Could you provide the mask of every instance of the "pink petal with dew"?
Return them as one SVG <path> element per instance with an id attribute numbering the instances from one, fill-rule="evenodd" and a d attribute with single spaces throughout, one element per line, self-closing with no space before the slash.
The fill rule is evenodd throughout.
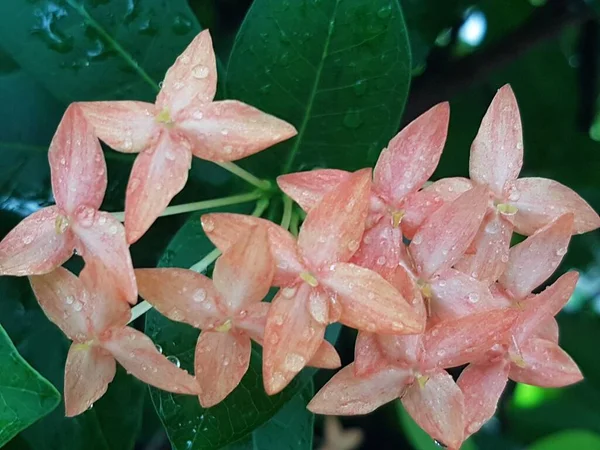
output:
<path id="1" fill-rule="evenodd" d="M 420 359 L 423 348 L 423 334 L 412 334 L 410 335 L 378 335 L 377 339 L 382 352 L 388 360 L 396 365 L 404 367 L 415 367 Z"/>
<path id="2" fill-rule="evenodd" d="M 216 289 L 220 292 L 224 307 L 226 307 L 230 314 L 235 314 L 250 304 L 260 302 L 267 294 L 272 284 L 275 266 L 269 247 L 267 228 L 258 226 L 250 232 L 240 236 L 237 242 L 232 245 L 216 262 L 213 272 L 213 282 Z"/>
<path id="3" fill-rule="evenodd" d="M 388 147 L 381 152 L 374 170 L 374 189 L 392 204 L 398 203 L 409 193 L 420 189 L 433 173 L 438 164 L 447 136 L 450 110 L 448 102 L 444 102 L 433 107 L 410 123 L 389 142 Z"/>
<path id="4" fill-rule="evenodd" d="M 195 374 L 200 386 L 200 392 L 199 397 L 201 406 L 206 408 L 216 405 L 226 398 L 240 383 L 249 366 L 251 351 L 251 342 L 249 337 L 232 332 L 217 332 L 205 331 L 200 334 L 195 351 Z"/>
<path id="5" fill-rule="evenodd" d="M 473 187 L 472 181 L 466 178 L 460 177 L 450 177 L 441 179 L 424 188 L 423 191 L 430 193 L 434 193 L 439 197 L 437 201 L 448 202 L 456 200 L 459 196 Z"/>
<path id="6" fill-rule="evenodd" d="M 86 213 L 78 218 L 73 225 L 73 230 L 79 241 L 77 247 L 83 259 L 102 274 L 97 274 L 106 278 L 107 283 L 102 286 L 109 296 L 113 296 L 133 304 L 137 303 L 137 287 L 128 244 L 125 238 L 125 230 L 122 224 L 109 213 L 99 211 L 95 212 L 88 210 L 90 214 Z"/>
<path id="7" fill-rule="evenodd" d="M 455 264 L 455 268 L 489 285 L 497 281 L 505 269 L 508 262 L 509 253 L 509 249 L 513 228 L 512 224 L 502 218 L 502 216 L 494 212 L 488 214 L 484 220 L 472 244 L 475 249 L 474 254 L 466 254 Z"/>
<path id="8" fill-rule="evenodd" d="M 136 269 L 135 274 L 137 279 L 140 296 L 153 306 L 162 314 L 176 321 L 184 322 L 201 329 L 208 328 L 216 322 L 226 318 L 226 309 L 220 297 L 211 280 L 203 275 L 187 269 L 171 268 L 158 268 L 156 269 Z"/>
<path id="9" fill-rule="evenodd" d="M 328 193 L 333 190 L 342 182 L 348 179 L 352 172 L 334 169 L 317 169 L 310 171 L 300 172 L 281 175 L 277 178 L 277 183 L 280 189 L 299 205 L 304 211 L 308 212 L 319 204 L 323 197 Z"/>
<path id="10" fill-rule="evenodd" d="M 426 377 L 424 384 L 415 381 L 406 391 L 402 399 L 402 405 L 419 426 L 433 438 L 449 448 L 458 449 L 463 440 L 464 432 L 464 399 L 463 394 L 450 375 L 443 371 L 436 371 Z"/>
<path id="11" fill-rule="evenodd" d="M 520 315 L 519 319 L 515 325 L 512 332 L 518 342 L 523 342 L 533 334 L 537 334 L 538 330 L 542 332 L 551 333 L 552 338 L 549 340 L 557 342 L 557 334 L 554 340 L 555 333 L 552 329 L 548 330 L 544 330 L 543 325 L 552 327 L 551 318 L 557 314 L 569 300 L 575 289 L 579 276 L 577 272 L 572 271 L 564 274 L 551 285 L 542 292 L 523 301 L 520 306 L 525 310 Z"/>
<path id="12" fill-rule="evenodd" d="M 495 413 L 499 399 L 508 381 L 509 364 L 504 358 L 496 362 L 484 364 L 470 364 L 461 374 L 457 382 L 457 384 L 463 393 L 465 404 L 465 438 L 477 432 Z"/>
<path id="13" fill-rule="evenodd" d="M 339 184 L 337 188 L 325 195 L 319 205 L 310 211 L 302 225 L 298 238 L 298 246 L 302 256 L 312 270 L 317 270 L 332 263 L 348 261 L 359 247 L 365 226 L 365 222 L 368 211 L 370 193 L 371 173 L 370 169 L 363 169 L 350 175 L 347 180 Z"/>
<path id="14" fill-rule="evenodd" d="M 185 112 L 177 122 L 177 128 L 192 144 L 192 151 L 194 155 L 202 159 L 217 162 L 233 161 L 249 156 L 290 138 L 297 134 L 295 128 L 287 122 L 265 113 L 253 107 L 234 100 L 224 100 L 199 106 L 193 113 Z"/>
<path id="15" fill-rule="evenodd" d="M 358 249 L 350 261 L 359 266 L 370 269 L 378 273 L 386 279 L 392 274 L 400 262 L 403 243 L 402 231 L 399 226 L 393 227 L 389 217 L 384 217 L 371 228 L 364 232 L 362 240 Z"/>
<path id="16" fill-rule="evenodd" d="M 185 141 L 173 137 L 169 131 L 163 131 L 158 138 L 154 149 L 140 153 L 134 162 L 127 188 L 125 208 L 125 225 L 127 232 L 127 242 L 134 243 L 146 232 L 168 205 L 174 196 L 182 190 L 187 181 L 189 169 L 191 165 L 191 153 Z"/>
<path id="17" fill-rule="evenodd" d="M 341 367 L 341 362 L 340 357 L 336 350 L 334 346 L 324 339 L 314 355 L 310 360 L 307 365 L 310 367 L 330 369 L 335 369 Z"/>
<path id="18" fill-rule="evenodd" d="M 495 300 L 491 293 L 487 284 L 480 281 L 454 269 L 447 269 L 431 280 L 430 285 L 432 293 L 431 302 L 431 314 L 440 320 L 445 320 L 458 318 L 479 312 L 485 311 L 499 307 L 499 302 Z"/>
<path id="19" fill-rule="evenodd" d="M 199 387 L 195 378 L 171 362 L 157 350 L 151 339 L 141 332 L 130 327 L 125 327 L 121 329 L 113 329 L 110 338 L 102 343 L 103 347 L 110 352 L 119 363 L 131 374 L 140 380 L 157 388 L 173 393 L 195 395 L 199 394 Z"/>
<path id="20" fill-rule="evenodd" d="M 69 215 L 73 213 L 77 207 L 82 206 L 98 209 L 103 200 L 107 184 L 107 176 L 106 165 L 101 147 L 92 127 L 86 120 L 78 104 L 72 104 L 67 109 L 58 127 L 50 145 L 48 156 L 51 170 L 52 189 L 57 205 Z"/>
<path id="21" fill-rule="evenodd" d="M 542 339 L 533 337 L 531 338 L 520 347 L 524 367 L 520 367 L 515 364 L 511 365 L 509 377 L 514 381 L 541 387 L 561 387 L 576 383 L 582 380 L 583 376 L 577 365 L 567 353 L 559 347 L 556 343 Z"/>
<path id="22" fill-rule="evenodd" d="M 60 267 L 45 275 L 32 276 L 29 278 L 34 293 L 42 309 L 48 318 L 55 324 L 72 340 L 76 342 L 83 342 L 92 337 L 92 330 L 88 326 L 92 311 L 89 306 L 89 296 L 80 280 L 73 274 L 64 268 Z"/>
<path id="23" fill-rule="evenodd" d="M 402 232 L 408 239 L 412 239 L 420 226 L 424 223 L 427 218 L 443 205 L 443 200 L 438 194 L 432 191 L 422 190 L 407 195 L 402 203 L 402 210 L 404 214 L 401 221 Z"/>
<path id="24" fill-rule="evenodd" d="M 557 321 L 554 317 L 548 317 L 543 320 L 535 331 L 535 336 L 558 344 L 559 340 L 559 329 Z"/>
<path id="25" fill-rule="evenodd" d="M 27 217 L 7 234 L 0 243 L 0 275 L 22 276 L 29 275 L 39 275 L 47 273 L 60 266 L 72 256 L 75 244 L 71 230 L 59 228 L 63 224 L 67 225 L 67 219 L 61 216 L 58 207 L 52 206 L 40 210 Z"/>
<path id="26" fill-rule="evenodd" d="M 573 223 L 573 214 L 567 214 L 560 217 L 510 249 L 508 264 L 499 281 L 500 283 L 514 299 L 522 299 L 551 276 L 562 260 L 567 251 Z"/>
<path id="27" fill-rule="evenodd" d="M 359 331 L 356 339 L 354 353 L 354 371 L 356 376 L 361 377 L 365 377 L 386 367 L 391 364 L 381 350 L 376 334 L 364 331 Z"/>
<path id="28" fill-rule="evenodd" d="M 74 417 L 88 410 L 99 399 L 106 393 L 109 384 L 114 378 L 116 371 L 116 362 L 112 355 L 104 349 L 84 344 L 72 344 L 69 350 L 65 366 L 64 389 L 65 415 L 69 417 Z"/>
<path id="29" fill-rule="evenodd" d="M 314 356 L 320 346 L 324 336 L 325 325 L 314 320 L 308 311 L 307 304 L 311 293 L 313 289 L 304 282 L 294 287 L 284 288 L 275 296 L 270 309 L 265 330 L 263 357 L 263 379 L 266 392 L 270 395 L 276 394 L 285 388 L 297 373 L 301 371 Z"/>
<path id="30" fill-rule="evenodd" d="M 91 125 L 96 136 L 114 150 L 126 153 L 137 153 L 147 148 L 151 143 L 152 137 L 159 132 L 159 126 L 155 119 L 155 108 L 154 104 L 136 101 L 100 101 L 98 102 L 87 102 L 77 103 L 84 114 L 86 119 Z"/>
<path id="31" fill-rule="evenodd" d="M 518 317 L 518 311 L 511 308 L 506 308 L 472 314 L 458 319 L 444 321 L 427 330 L 424 336 L 424 351 L 423 366 L 429 368 L 438 367 L 443 368 L 456 367 L 480 359 L 493 345 L 506 341 L 508 333 Z"/>
<path id="32" fill-rule="evenodd" d="M 410 244 L 409 249 L 421 278 L 428 279 L 434 274 L 450 267 L 460 259 L 475 237 L 480 226 L 487 208 L 488 200 L 487 189 L 483 187 L 475 187 L 460 196 L 452 202 L 445 204 L 432 214 L 428 219 L 419 229 Z"/>
<path id="33" fill-rule="evenodd" d="M 399 397 L 410 374 L 402 369 L 392 368 L 386 368 L 363 377 L 355 376 L 354 364 L 350 364 L 342 369 L 316 394 L 307 407 L 312 413 L 331 415 L 351 415 L 368 414 L 383 405 Z"/>
<path id="34" fill-rule="evenodd" d="M 162 87 L 156 101 L 158 110 L 168 110 L 171 116 L 175 118 L 185 108 L 213 101 L 217 86 L 217 78 L 216 59 L 209 30 L 204 30 L 198 34 L 168 70 L 163 81 Z"/>
<path id="35" fill-rule="evenodd" d="M 480 184 L 489 186 L 498 197 L 504 197 L 509 184 L 517 178 L 523 164 L 523 141 L 520 114 L 514 93 L 508 84 L 499 89 L 491 103 L 483 119 L 477 135 L 472 144 L 469 168 L 470 178 Z"/>
<path id="36" fill-rule="evenodd" d="M 399 291 L 402 297 L 406 299 L 413 309 L 416 315 L 420 318 L 419 320 L 425 321 L 428 315 L 427 306 L 420 287 L 418 286 L 414 276 L 407 268 L 402 265 L 398 265 L 393 273 L 385 279 L 395 288 Z"/>
<path id="37" fill-rule="evenodd" d="M 331 266 L 330 270 L 323 272 L 318 279 L 323 285 L 341 304 L 342 310 L 340 322 L 350 327 L 371 332 L 394 334 L 404 334 L 419 333 L 423 331 L 425 324 L 423 319 L 392 285 L 375 272 L 352 264 L 344 263 L 339 263 Z"/>
<path id="38" fill-rule="evenodd" d="M 574 191 L 558 182 L 543 178 L 523 178 L 516 180 L 513 195 L 518 197 L 511 203 L 519 209 L 514 218 L 516 231 L 522 234 L 529 235 L 566 213 L 574 213 L 573 234 L 579 234 L 594 230 L 600 227 L 600 217 L 585 200 Z"/>
<path id="39" fill-rule="evenodd" d="M 298 279 L 298 274 L 305 270 L 299 258 L 294 237 L 286 230 L 267 220 L 240 214 L 222 213 L 204 214 L 201 218 L 204 231 L 214 245 L 224 253 L 242 234 L 249 232 L 256 226 L 267 227 L 271 253 L 276 265 L 273 283 L 274 286 L 283 286 L 291 284 Z"/>
<path id="40" fill-rule="evenodd" d="M 235 328 L 246 333 L 250 338 L 261 345 L 263 344 L 265 327 L 268 313 L 270 308 L 270 303 L 264 302 L 260 302 L 251 304 L 245 309 L 239 312 L 237 316 L 233 320 Z"/>

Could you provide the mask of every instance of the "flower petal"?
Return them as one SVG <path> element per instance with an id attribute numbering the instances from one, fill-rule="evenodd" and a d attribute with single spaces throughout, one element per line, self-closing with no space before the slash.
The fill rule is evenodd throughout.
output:
<path id="1" fill-rule="evenodd" d="M 522 234 L 529 235 L 566 213 L 574 213 L 573 234 L 581 234 L 596 229 L 600 227 L 600 217 L 583 198 L 579 196 L 576 192 L 556 181 L 543 178 L 522 178 L 515 181 L 514 191 L 518 197 L 512 204 L 518 208 L 517 214 L 514 216 L 516 231 Z"/>
<path id="2" fill-rule="evenodd" d="M 365 228 L 365 222 L 368 211 L 369 203 L 371 176 L 369 169 L 364 169 L 350 175 L 347 180 L 339 184 L 337 188 L 325 195 L 319 205 L 309 212 L 301 228 L 298 238 L 298 246 L 303 257 L 315 270 L 336 262 L 347 262 L 358 248 Z"/>
<path id="3" fill-rule="evenodd" d="M 213 282 L 216 289 L 220 292 L 224 307 L 233 315 L 241 309 L 252 303 L 260 302 L 267 294 L 271 286 L 275 267 L 269 247 L 267 229 L 263 227 L 255 227 L 251 232 L 241 235 L 237 241 L 216 261 L 213 273 Z"/>
<path id="4" fill-rule="evenodd" d="M 410 335 L 378 335 L 377 339 L 382 352 L 386 357 L 390 361 L 397 365 L 404 367 L 415 367 L 422 353 L 422 334 L 412 334 Z"/>
<path id="5" fill-rule="evenodd" d="M 209 328 L 216 320 L 226 317 L 226 310 L 220 306 L 222 301 L 211 280 L 203 275 L 187 269 L 171 268 L 157 268 L 155 269 L 136 269 L 135 274 L 138 284 L 140 295 L 161 313 L 173 320 L 187 323 L 197 328 Z"/>
<path id="6" fill-rule="evenodd" d="M 319 204 L 323 197 L 329 192 L 334 189 L 342 182 L 348 179 L 352 172 L 334 169 L 318 169 L 314 170 L 280 175 L 277 179 L 277 183 L 280 189 L 299 205 L 306 213 Z"/>
<path id="7" fill-rule="evenodd" d="M 517 178 L 522 166 L 523 158 L 523 141 L 520 114 L 514 93 L 509 85 L 504 85 L 497 93 L 491 103 L 483 119 L 477 135 L 472 144 L 469 168 L 470 178 L 480 184 L 489 186 L 497 196 L 503 196 L 510 182 Z"/>
<path id="8" fill-rule="evenodd" d="M 454 269 L 447 269 L 439 275 L 435 277 L 430 283 L 432 293 L 431 302 L 431 314 L 440 320 L 445 320 L 463 317 L 473 313 L 482 312 L 502 306 L 498 300 L 494 299 L 487 284 L 480 281 Z"/>
<path id="9" fill-rule="evenodd" d="M 422 279 L 428 279 L 434 274 L 452 266 L 464 253 L 476 235 L 485 214 L 488 202 L 488 196 L 486 188 L 479 186 L 466 192 L 453 201 L 445 204 L 432 214 L 426 222 L 419 228 L 410 245 L 409 249 Z"/>
<path id="10" fill-rule="evenodd" d="M 115 359 L 131 374 L 142 381 L 165 391 L 181 394 L 199 395 L 199 387 L 195 378 L 169 361 L 165 356 L 158 352 L 151 339 L 141 332 L 130 327 L 125 327 L 121 329 L 114 329 L 109 340 L 102 343 L 103 347 L 112 353 Z"/>
<path id="11" fill-rule="evenodd" d="M 100 273 L 95 276 L 101 276 L 106 278 L 107 282 L 103 287 L 106 291 L 108 296 L 113 296 L 133 304 L 137 303 L 137 287 L 128 245 L 125 239 L 125 229 L 117 219 L 109 213 L 98 211 L 93 214 L 90 220 L 78 220 L 73 223 L 73 230 L 80 242 L 78 246 L 79 252 L 86 262 L 94 267 Z"/>
<path id="12" fill-rule="evenodd" d="M 364 232 L 362 240 L 358 249 L 351 259 L 352 263 L 362 267 L 370 269 L 378 273 L 386 279 L 391 276 L 400 262 L 403 244 L 402 230 L 398 227 L 393 227 L 386 216 L 380 220 L 371 228 Z"/>
<path id="13" fill-rule="evenodd" d="M 489 285 L 497 281 L 503 272 L 508 262 L 509 248 L 512 235 L 513 227 L 511 223 L 505 220 L 495 212 L 486 216 L 472 244 L 475 249 L 474 254 L 467 254 L 455 264 L 455 268 Z"/>
<path id="14" fill-rule="evenodd" d="M 404 214 L 401 221 L 402 232 L 408 239 L 412 239 L 420 226 L 424 223 L 427 218 L 443 205 L 443 199 L 436 192 L 427 190 L 420 190 L 420 191 L 409 193 L 404 199 L 402 203 L 402 210 Z"/>
<path id="15" fill-rule="evenodd" d="M 31 276 L 29 279 L 34 293 L 42 309 L 48 318 L 55 324 L 72 340 L 76 342 L 83 342 L 91 336 L 93 330 L 88 329 L 88 321 L 91 312 L 89 308 L 89 296 L 80 280 L 74 274 L 59 266 L 53 271 L 44 275 Z"/>
<path id="16" fill-rule="evenodd" d="M 437 104 L 410 123 L 395 136 L 381 153 L 374 170 L 374 189 L 390 203 L 397 204 L 409 193 L 420 189 L 433 173 L 438 164 L 447 136 L 450 110 L 448 102 Z"/>
<path id="17" fill-rule="evenodd" d="M 267 317 L 271 304 L 266 302 L 257 302 L 259 303 L 250 304 L 245 310 L 241 311 L 235 319 L 235 327 L 247 333 L 250 338 L 259 344 L 263 346 L 265 328 Z"/>
<path id="18" fill-rule="evenodd" d="M 74 417 L 86 411 L 99 399 L 104 395 L 116 372 L 116 363 L 112 355 L 102 348 L 76 344 L 72 344 L 69 350 L 65 367 L 64 388 L 65 416 Z"/>
<path id="19" fill-rule="evenodd" d="M 150 144 L 152 136 L 160 131 L 155 118 L 155 108 L 154 104 L 136 101 L 99 101 L 97 102 L 85 102 L 77 103 L 84 114 L 86 119 L 92 126 L 96 136 L 114 150 L 126 153 L 134 153 L 142 151 Z"/>
<path id="20" fill-rule="evenodd" d="M 127 232 L 127 241 L 131 244 L 138 240 L 150 227 L 168 205 L 173 197 L 182 190 L 187 181 L 189 169 L 191 165 L 191 153 L 185 142 L 173 139 L 168 131 L 163 131 L 155 144 L 155 148 L 140 153 L 134 162 L 127 188 L 125 211 L 125 225 Z"/>
<path id="21" fill-rule="evenodd" d="M 359 377 L 365 377 L 384 368 L 391 364 L 383 353 L 379 345 L 378 336 L 374 333 L 363 331 L 359 331 L 356 339 L 354 353 L 354 367 L 355 375 Z"/>
<path id="22" fill-rule="evenodd" d="M 341 362 L 340 357 L 336 350 L 334 346 L 324 339 L 314 355 L 307 364 L 309 367 L 329 369 L 335 369 L 341 367 Z"/>
<path id="23" fill-rule="evenodd" d="M 249 366 L 251 351 L 251 342 L 249 337 L 232 332 L 217 332 L 203 331 L 198 340 L 195 352 L 195 372 L 200 388 L 199 398 L 202 407 L 206 408 L 216 405 L 226 398 L 239 384 L 242 378 L 247 371 Z"/>
<path id="24" fill-rule="evenodd" d="M 499 280 L 500 283 L 514 299 L 522 299 L 548 278 L 558 266 L 566 253 L 572 230 L 573 214 L 565 214 L 549 224 L 517 245 L 513 246 L 510 250 L 508 263 L 506 268 Z"/>
<path id="25" fill-rule="evenodd" d="M 473 314 L 457 319 L 444 321 L 427 330 L 424 336 L 424 349 L 425 357 L 423 363 L 425 367 L 456 367 L 479 359 L 494 345 L 505 340 L 506 336 L 518 317 L 518 311 L 511 308 L 505 308 Z"/>
<path id="26" fill-rule="evenodd" d="M 266 326 L 263 353 L 263 378 L 266 392 L 270 395 L 280 392 L 307 363 L 312 359 L 319 348 L 324 337 L 325 325 L 314 320 L 308 311 L 307 305 L 312 289 L 307 283 L 301 283 L 297 287 L 280 290 L 271 304 Z"/>
<path id="27" fill-rule="evenodd" d="M 204 214 L 201 218 L 203 228 L 206 234 L 215 246 L 222 252 L 226 252 L 236 241 L 241 235 L 250 231 L 256 226 L 267 227 L 271 253 L 275 262 L 276 266 L 273 282 L 273 286 L 281 286 L 290 285 L 298 278 L 298 274 L 304 270 L 299 258 L 294 237 L 286 230 L 267 220 L 240 214 L 222 213 Z"/>
<path id="28" fill-rule="evenodd" d="M 370 413 L 379 407 L 399 397 L 409 376 L 409 372 L 394 368 L 386 368 L 364 377 L 355 376 L 354 364 L 352 363 L 339 371 L 315 396 L 306 407 L 313 413 L 331 415 L 354 415 Z"/>
<path id="29" fill-rule="evenodd" d="M 463 393 L 465 406 L 465 438 L 477 432 L 481 427 L 485 423 L 495 414 L 499 399 L 508 381 L 509 364 L 504 358 L 496 362 L 487 364 L 470 364 L 461 374 L 456 383 Z"/>
<path id="30" fill-rule="evenodd" d="M 456 200 L 459 196 L 473 187 L 472 181 L 466 178 L 460 177 L 450 177 L 441 179 L 424 188 L 423 191 L 437 194 L 439 197 L 438 201 L 449 202 Z"/>
<path id="31" fill-rule="evenodd" d="M 341 323 L 350 327 L 371 332 L 394 334 L 409 334 L 423 332 L 425 324 L 423 319 L 392 285 L 375 272 L 352 264 L 339 263 L 331 266 L 330 270 L 321 274 L 319 280 L 341 304 L 342 308 Z"/>
<path id="32" fill-rule="evenodd" d="M 104 196 L 107 184 L 107 174 L 106 165 L 101 147 L 92 127 L 86 120 L 84 115 L 77 104 L 72 104 L 67 109 L 58 127 L 50 145 L 48 157 L 50 165 L 53 194 L 58 206 L 68 214 L 72 214 L 80 205 L 96 209 L 100 207 Z"/>
<path id="33" fill-rule="evenodd" d="M 233 100 L 224 100 L 200 106 L 194 111 L 189 111 L 177 121 L 177 128 L 191 141 L 193 154 L 202 159 L 218 162 L 233 161 L 249 156 L 290 138 L 297 134 L 296 129 L 288 123 L 244 103 Z"/>
<path id="34" fill-rule="evenodd" d="M 158 108 L 168 110 L 173 117 L 186 107 L 195 103 L 203 104 L 212 101 L 215 95 L 217 86 L 217 78 L 216 59 L 209 30 L 202 30 L 192 41 L 166 73 L 161 90 L 156 101 Z"/>
<path id="35" fill-rule="evenodd" d="M 462 392 L 449 374 L 444 371 L 438 371 L 428 376 L 424 386 L 419 382 L 413 383 L 406 391 L 402 398 L 402 405 L 419 426 L 434 439 L 451 448 L 459 448 L 463 440 L 464 426 L 464 398 Z"/>
<path id="36" fill-rule="evenodd" d="M 561 387 L 576 383 L 582 380 L 583 376 L 577 365 L 567 353 L 559 347 L 557 343 L 538 338 L 531 338 L 520 347 L 520 348 L 525 367 L 520 367 L 514 364 L 511 365 L 509 377 L 514 381 L 542 387 Z"/>
<path id="37" fill-rule="evenodd" d="M 52 206 L 40 210 L 27 217 L 6 235 L 0 243 L 0 275 L 10 275 L 14 276 L 37 275 L 48 273 L 68 260 L 74 252 L 74 241 L 71 231 L 67 229 L 62 232 L 58 230 L 57 221 L 67 219 L 60 219 L 58 207 Z"/>

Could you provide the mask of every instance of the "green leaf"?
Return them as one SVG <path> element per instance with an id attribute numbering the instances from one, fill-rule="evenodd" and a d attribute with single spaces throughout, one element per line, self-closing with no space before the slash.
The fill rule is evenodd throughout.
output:
<path id="1" fill-rule="evenodd" d="M 285 448 L 289 450 L 312 450 L 314 415 L 305 408 L 314 395 L 314 385 L 312 381 L 291 400 L 268 422 L 256 430 L 249 436 L 241 441 L 228 446 L 226 450 L 253 450 Z"/>
<path id="2" fill-rule="evenodd" d="M 19 354 L 3 328 L 0 325 L 0 447 L 2 446 L 18 433 L 56 408 L 60 400 L 60 395 L 56 389 L 27 363 Z"/>
<path id="3" fill-rule="evenodd" d="M 20 438 L 34 450 L 55 450 L 59 449 L 80 450 L 132 450 L 139 428 L 145 388 L 143 384 L 126 374 L 124 370 L 119 370 L 107 393 L 96 403 L 92 409 L 74 418 L 65 418 L 63 404 L 21 433 Z M 0 290 L 2 297 L 0 304 L 0 321 L 13 340 L 21 355 L 57 388 L 62 392 L 65 360 L 70 343 L 58 328 L 45 317 L 38 305 L 25 278 L 12 278 L 2 277 L 0 281 Z M 10 443 L 8 449 L 22 450 L 21 444 L 12 447 Z"/>
<path id="4" fill-rule="evenodd" d="M 152 100 L 158 89 L 157 81 L 162 79 L 167 69 L 200 29 L 185 0 L 146 0 L 142 2 L 126 0 L 56 0 L 33 0 L 29 1 L 0 1 L 0 44 L 20 66 L 39 81 L 57 98 L 65 102 L 77 100 L 122 99 L 122 98 Z"/>
<path id="5" fill-rule="evenodd" d="M 409 442 L 411 443 L 416 450 L 439 450 L 440 446 L 423 430 L 419 426 L 405 410 L 400 401 L 396 401 L 396 406 L 400 422 Z M 469 439 L 461 446 L 461 450 L 476 450 L 477 448 L 472 439 Z"/>
<path id="6" fill-rule="evenodd" d="M 589 431 L 579 430 L 570 430 L 565 432 L 556 433 L 536 442 L 528 448 L 531 450 L 562 450 L 566 449 L 589 450 L 596 450 L 600 448 L 600 435 Z"/>
<path id="7" fill-rule="evenodd" d="M 270 397 L 264 392 L 262 376 L 262 362 L 259 349 L 257 345 L 253 350 L 249 369 L 239 385 L 223 402 L 209 409 L 202 408 L 196 397 L 176 395 L 151 388 L 151 395 L 157 411 L 164 425 L 174 450 L 218 449 L 240 440 L 272 418 L 306 386 L 315 371 L 310 369 L 302 371 L 282 393 Z M 176 357 L 180 361 L 181 367 L 193 373 L 194 367 L 194 351 L 200 331 L 186 324 L 174 322 L 154 311 L 149 311 L 146 316 L 146 332 L 161 349 L 165 355 Z M 172 240 L 159 264 L 163 267 L 190 267 L 214 248 L 202 230 L 199 218 L 200 214 L 193 214 Z M 249 213 L 252 205 L 239 205 L 241 206 L 218 209 L 241 213 Z M 328 328 L 328 340 L 335 342 L 340 326 Z"/>
<path id="8" fill-rule="evenodd" d="M 241 100 L 290 122 L 298 129 L 298 136 L 251 158 L 246 163 L 254 172 L 272 176 L 284 172 L 321 166 L 352 170 L 371 165 L 397 129 L 409 88 L 411 62 L 408 39 L 401 11 L 396 0 L 309 0 L 305 1 L 255 0 L 239 32 L 230 58 L 226 82 L 227 97 Z"/>

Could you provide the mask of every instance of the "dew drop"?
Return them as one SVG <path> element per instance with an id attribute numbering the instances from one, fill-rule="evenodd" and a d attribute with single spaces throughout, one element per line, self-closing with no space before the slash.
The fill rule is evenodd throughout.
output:
<path id="1" fill-rule="evenodd" d="M 78 312 L 80 312 L 82 310 L 83 306 L 81 302 L 77 301 L 76 300 L 73 304 L 73 309 Z"/>
<path id="2" fill-rule="evenodd" d="M 422 243 L 422 239 L 423 240 L 421 235 L 418 234 L 414 236 L 414 238 L 411 243 L 418 245 Z"/>
<path id="3" fill-rule="evenodd" d="M 204 79 L 208 77 L 209 73 L 209 69 L 207 66 L 201 65 L 197 65 L 192 68 L 192 76 L 197 79 Z"/>
<path id="4" fill-rule="evenodd" d="M 233 151 L 233 147 L 229 145 L 225 145 L 223 149 L 226 154 L 231 154 Z"/>
<path id="5" fill-rule="evenodd" d="M 207 232 L 211 232 L 215 229 L 215 225 L 212 219 L 211 219 L 205 218 L 207 219 L 202 220 L 202 224 L 205 231 Z"/>
<path id="6" fill-rule="evenodd" d="M 376 263 L 379 265 L 384 265 L 386 263 L 386 259 L 385 256 L 381 256 L 377 258 Z"/>
<path id="7" fill-rule="evenodd" d="M 306 359 L 302 356 L 294 353 L 291 353 L 286 356 L 284 364 L 286 369 L 290 371 L 295 371 L 293 372 L 300 371 L 304 367 L 306 363 Z"/>
<path id="8" fill-rule="evenodd" d="M 563 247 L 556 250 L 556 255 L 559 256 L 564 256 L 567 252 L 567 247 Z"/>
<path id="9" fill-rule="evenodd" d="M 161 346 L 157 344 L 156 343 L 155 347 L 158 352 L 162 354 L 163 351 L 162 346 Z"/>
<path id="10" fill-rule="evenodd" d="M 32 243 L 34 239 L 33 235 L 29 235 L 29 234 L 25 236 L 24 236 L 22 240 L 23 244 L 28 245 Z"/>
<path id="11" fill-rule="evenodd" d="M 132 139 L 128 138 L 126 138 L 123 143 L 123 146 L 124 150 L 131 150 L 133 147 L 133 143 Z"/>
<path id="12" fill-rule="evenodd" d="M 65 300 L 65 301 L 68 305 L 72 305 L 74 301 L 74 297 L 72 296 L 67 296 Z"/>
<path id="13" fill-rule="evenodd" d="M 206 300 L 207 296 L 206 290 L 202 288 L 199 288 L 194 292 L 193 297 L 194 302 L 200 303 Z"/>
<path id="14" fill-rule="evenodd" d="M 203 112 L 198 110 L 194 112 L 193 111 L 192 117 L 199 120 L 203 118 Z"/>
<path id="15" fill-rule="evenodd" d="M 175 356 L 167 356 L 167 359 L 177 367 L 179 368 L 180 366 L 180 360 Z"/>
<path id="16" fill-rule="evenodd" d="M 348 243 L 348 249 L 353 252 L 357 251 L 359 247 L 359 243 L 357 240 L 353 240 Z"/>
<path id="17" fill-rule="evenodd" d="M 468 301 L 471 303 L 477 303 L 479 300 L 479 294 L 475 293 L 469 293 L 468 296 Z"/>

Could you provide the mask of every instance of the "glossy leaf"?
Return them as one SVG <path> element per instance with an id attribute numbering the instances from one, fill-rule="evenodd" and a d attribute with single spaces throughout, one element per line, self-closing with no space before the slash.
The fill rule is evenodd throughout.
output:
<path id="1" fill-rule="evenodd" d="M 237 36 L 230 59 L 226 83 L 227 97 L 241 100 L 291 123 L 298 131 L 298 136 L 250 159 L 246 165 L 262 175 L 275 175 L 300 169 L 322 166 L 354 170 L 373 163 L 381 150 L 397 130 L 408 89 L 411 63 L 407 36 L 401 11 L 396 0 L 353 0 L 295 1 L 255 0 Z"/>
<path id="2" fill-rule="evenodd" d="M 2 367 L 0 374 L 0 447 L 2 446 L 18 433 L 56 408 L 60 400 L 60 394 L 53 386 L 30 366 L 20 355 L 3 328 L 0 325 L 0 367 Z"/>
<path id="3" fill-rule="evenodd" d="M 600 435 L 589 431 L 579 430 L 571 430 L 553 434 L 534 443 L 533 445 L 529 446 L 529 450 L 559 450 L 571 448 L 581 450 L 594 450 L 600 448 Z"/>

